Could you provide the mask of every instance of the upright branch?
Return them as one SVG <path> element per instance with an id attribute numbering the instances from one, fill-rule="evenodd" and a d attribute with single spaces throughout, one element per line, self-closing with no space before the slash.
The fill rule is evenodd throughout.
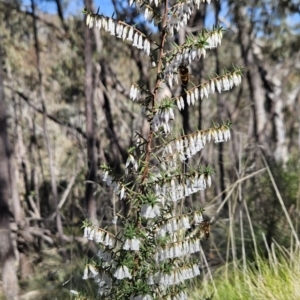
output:
<path id="1" fill-rule="evenodd" d="M 150 124 L 149 134 L 145 137 L 137 131 L 135 143 L 128 151 L 128 156 L 125 166 L 125 175 L 117 174 L 110 166 L 103 164 L 100 168 L 103 182 L 112 189 L 119 199 L 127 201 L 132 206 L 128 216 L 117 215 L 112 221 L 117 234 L 109 227 L 101 228 L 88 221 L 83 222 L 84 236 L 99 245 L 98 259 L 87 261 L 83 279 L 93 278 L 99 287 L 98 294 L 104 299 L 188 299 L 186 281 L 200 275 L 200 265 L 192 254 L 202 251 L 200 240 L 209 238 L 211 222 L 203 217 L 203 208 L 195 210 L 181 209 L 175 203 L 212 186 L 214 171 L 210 166 L 203 166 L 193 159 L 209 142 L 222 143 L 230 140 L 232 124 L 229 120 L 192 133 L 176 136 L 172 126 L 177 114 L 176 109 L 181 110 L 186 106 L 196 106 L 199 100 L 209 99 L 212 94 L 230 90 L 241 83 L 243 69 L 233 65 L 232 71 L 224 70 L 223 74 L 218 74 L 197 85 L 189 86 L 189 74 L 180 72 L 189 64 L 195 63 L 206 56 L 206 52 L 221 45 L 224 30 L 220 26 L 216 26 L 210 31 L 203 28 L 197 35 L 188 35 L 184 43 L 180 45 L 170 41 L 174 38 L 174 32 L 186 25 L 194 10 L 199 9 L 201 0 L 182 0 L 175 3 L 167 0 L 130 0 L 129 4 L 134 5 L 139 12 L 144 14 L 145 20 L 159 24 L 160 42 L 155 42 L 152 36 L 141 32 L 138 26 L 131 26 L 123 21 L 85 10 L 87 27 L 101 29 L 113 36 L 128 42 L 145 53 L 156 67 L 156 77 L 154 92 L 149 91 L 134 82 L 130 89 L 130 99 L 144 108 L 144 116 Z M 180 79 L 185 86 L 186 102 L 180 94 L 173 97 L 166 95 L 159 96 L 163 83 L 172 88 L 174 84 L 178 84 Z M 182 168 L 182 164 L 189 164 L 189 168 Z"/>

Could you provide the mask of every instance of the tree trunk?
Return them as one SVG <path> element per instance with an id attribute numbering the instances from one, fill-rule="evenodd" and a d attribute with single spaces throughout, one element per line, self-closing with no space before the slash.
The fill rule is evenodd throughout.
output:
<path id="1" fill-rule="evenodd" d="M 51 186 L 55 212 L 56 212 L 56 227 L 59 235 L 60 243 L 62 247 L 64 243 L 63 238 L 63 229 L 60 212 L 59 213 L 58 204 L 57 185 L 55 165 L 53 157 L 53 153 L 49 136 L 47 125 L 47 112 L 45 94 L 44 89 L 43 76 L 40 61 L 40 49 L 38 37 L 37 26 L 35 12 L 35 5 L 34 0 L 31 0 L 31 4 L 33 17 L 33 26 L 35 46 L 37 61 L 37 67 L 39 82 L 40 93 L 40 97 L 43 113 L 43 132 L 49 160 L 49 166 L 51 181 Z"/>
<path id="2" fill-rule="evenodd" d="M 92 53 L 92 37 L 93 33 L 92 30 L 85 26 L 85 36 L 84 40 L 85 46 L 84 52 L 85 56 L 85 86 L 86 108 L 86 125 L 87 147 L 87 151 L 88 169 L 86 177 L 86 186 L 85 197 L 87 213 L 88 219 L 97 225 L 97 213 L 96 200 L 94 194 L 94 186 L 93 182 L 97 182 L 97 157 L 95 131 L 94 112 L 93 89 L 93 76 Z M 92 0 L 85 0 L 85 7 L 89 9 L 93 9 Z"/>
<path id="3" fill-rule="evenodd" d="M 248 18 L 245 7 L 239 6 L 243 4 L 236 3 L 234 12 L 237 25 L 242 55 L 247 72 L 247 80 L 249 85 L 250 95 L 253 113 L 254 124 L 254 134 L 255 142 L 259 144 L 264 145 L 266 151 L 270 154 L 270 150 L 265 140 L 265 134 L 267 122 L 267 118 L 265 108 L 265 95 L 260 78 L 260 76 L 257 63 L 254 57 L 253 48 L 253 40 L 252 33 L 249 20 L 247 23 Z"/>
<path id="4" fill-rule="evenodd" d="M 2 271 L 3 288 L 7 299 L 18 299 L 18 281 L 16 271 L 16 263 L 11 236 L 10 224 L 9 220 L 11 215 L 8 204 L 11 196 L 10 177 L 10 170 L 9 165 L 11 152 L 10 151 L 7 133 L 6 110 L 3 80 L 3 74 L 2 65 L 3 59 L 2 50 L 0 47 L 0 256 Z"/>

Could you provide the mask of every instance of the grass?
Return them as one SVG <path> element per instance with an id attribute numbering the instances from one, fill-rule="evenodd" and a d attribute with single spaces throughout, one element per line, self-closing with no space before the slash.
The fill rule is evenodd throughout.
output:
<path id="1" fill-rule="evenodd" d="M 248 264 L 244 268 L 242 261 L 238 261 L 238 267 L 235 268 L 231 265 L 218 269 L 214 276 L 214 284 L 210 281 L 202 281 L 190 296 L 190 300 L 210 299 L 209 296 L 213 295 L 212 300 L 262 300 L 300 300 L 300 251 L 290 252 L 278 246 L 274 246 L 269 260 L 265 259 L 259 258 L 259 266 L 252 264 Z"/>

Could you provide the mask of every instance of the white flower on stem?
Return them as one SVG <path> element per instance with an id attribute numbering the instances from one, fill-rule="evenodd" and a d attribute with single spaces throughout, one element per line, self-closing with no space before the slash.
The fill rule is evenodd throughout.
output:
<path id="1" fill-rule="evenodd" d="M 88 265 L 86 265 L 84 270 L 84 274 L 82 278 L 84 280 L 88 279 L 89 278 L 88 275 Z"/>
<path id="2" fill-rule="evenodd" d="M 192 226 L 190 226 L 189 218 L 187 216 L 183 216 L 181 219 L 181 225 L 184 229 L 188 229 Z"/>
<path id="3" fill-rule="evenodd" d="M 128 32 L 129 29 L 128 26 L 125 26 L 122 33 L 122 40 L 124 41 L 126 39 Z"/>
<path id="4" fill-rule="evenodd" d="M 195 95 L 193 90 L 191 93 L 191 104 L 194 105 L 195 105 Z M 197 89 L 196 88 L 196 90 L 197 90 Z"/>
<path id="5" fill-rule="evenodd" d="M 144 39 L 142 35 L 139 36 L 138 44 L 137 48 L 140 49 L 144 49 Z"/>
<path id="6" fill-rule="evenodd" d="M 219 142 L 224 142 L 223 132 L 220 128 L 218 131 L 218 134 Z"/>
<path id="7" fill-rule="evenodd" d="M 107 247 L 112 248 L 113 244 L 113 240 L 109 233 L 107 233 L 109 232 L 105 233 L 102 243 L 106 246 L 109 246 Z"/>
<path id="8" fill-rule="evenodd" d="M 186 98 L 188 106 L 190 106 L 191 102 L 191 98 L 190 93 L 187 93 L 187 98 Z"/>
<path id="9" fill-rule="evenodd" d="M 219 93 L 221 93 L 222 90 L 220 81 L 217 79 L 215 81 L 216 88 Z"/>
<path id="10" fill-rule="evenodd" d="M 229 129 L 225 129 L 223 132 L 224 140 L 226 141 L 230 140 L 231 136 L 230 130 Z"/>
<path id="11" fill-rule="evenodd" d="M 103 231 L 99 229 L 97 231 L 96 229 L 95 236 L 95 242 L 98 243 L 103 243 L 104 241 L 104 235 L 105 235 Z"/>
<path id="12" fill-rule="evenodd" d="M 126 250 L 139 251 L 140 247 L 140 240 L 136 238 L 132 238 L 134 239 L 126 239 L 126 240 L 123 246 L 123 249 Z"/>
<path id="13" fill-rule="evenodd" d="M 227 76 L 225 76 L 222 78 L 223 90 L 225 91 L 230 89 L 230 84 L 228 79 Z"/>
<path id="14" fill-rule="evenodd" d="M 93 228 L 89 226 L 84 228 L 84 233 L 83 237 L 88 238 L 92 229 Z"/>
<path id="15" fill-rule="evenodd" d="M 98 275 L 99 273 L 97 269 L 96 270 L 95 266 L 91 265 L 89 265 L 89 269 L 92 275 L 91 277 L 94 277 Z"/>
<path id="16" fill-rule="evenodd" d="M 241 79 L 242 79 L 240 74 L 234 73 L 232 77 L 233 81 L 233 82 L 235 85 L 236 86 L 240 85 L 241 81 Z"/>
<path id="17" fill-rule="evenodd" d="M 140 240 L 136 238 L 133 238 L 131 241 L 131 250 L 135 251 L 139 251 L 140 247 Z"/>
<path id="18" fill-rule="evenodd" d="M 134 33 L 133 27 L 130 27 L 130 28 L 127 38 L 128 41 L 133 41 L 133 37 Z"/>
<path id="19" fill-rule="evenodd" d="M 196 225 L 200 224 L 203 220 L 203 216 L 202 213 L 196 211 L 195 213 L 194 211 L 194 221 Z"/>
<path id="20" fill-rule="evenodd" d="M 114 216 L 113 221 L 112 219 L 112 224 L 115 224 L 113 225 L 117 224 L 118 216 Z M 121 199 L 122 199 L 122 198 L 121 197 Z"/>
<path id="21" fill-rule="evenodd" d="M 145 39 L 144 42 L 144 47 L 143 45 L 144 51 L 148 56 L 149 56 L 151 48 L 151 47 L 150 43 L 148 39 Z"/>
<path id="22" fill-rule="evenodd" d="M 111 18 L 109 18 L 108 23 L 108 31 L 111 35 L 115 35 L 115 20 L 114 20 Z"/>
<path id="23" fill-rule="evenodd" d="M 137 32 L 135 32 L 133 39 L 133 43 L 131 44 L 135 47 L 138 47 L 139 33 Z"/>
<path id="24" fill-rule="evenodd" d="M 88 238 L 89 240 L 93 240 L 94 238 L 95 229 L 93 227 L 89 234 Z"/>
<path id="25" fill-rule="evenodd" d="M 156 204 L 152 206 L 151 204 L 143 204 L 141 207 L 141 216 L 147 219 L 156 218 L 154 217 L 160 216 L 160 207 Z"/>
<path id="26" fill-rule="evenodd" d="M 132 277 L 129 271 L 128 267 L 124 266 L 119 266 L 115 272 L 114 275 L 114 277 L 120 280 L 125 279 L 123 278 L 127 278 L 131 279 Z"/>
<path id="27" fill-rule="evenodd" d="M 78 292 L 74 290 L 70 290 L 70 293 L 74 295 L 79 295 L 79 293 Z"/>
<path id="28" fill-rule="evenodd" d="M 207 175 L 207 180 L 206 180 L 208 188 L 209 187 L 210 187 L 212 183 L 211 176 L 209 175 Z"/>
<path id="29" fill-rule="evenodd" d="M 180 98 L 177 98 L 176 101 L 177 106 L 180 111 L 182 109 L 181 106 Z"/>
<path id="30" fill-rule="evenodd" d="M 124 199 L 123 198 L 125 199 L 126 197 L 125 192 L 125 188 L 123 185 L 120 192 L 120 199 Z"/>

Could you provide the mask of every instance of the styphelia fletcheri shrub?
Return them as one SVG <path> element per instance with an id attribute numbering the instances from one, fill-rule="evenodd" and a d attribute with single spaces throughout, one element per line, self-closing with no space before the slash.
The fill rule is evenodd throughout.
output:
<path id="1" fill-rule="evenodd" d="M 123 21 L 85 10 L 87 27 L 104 31 L 143 51 L 155 68 L 157 73 L 154 91 L 149 91 L 133 82 L 130 91 L 130 99 L 138 105 L 142 105 L 149 124 L 149 132 L 147 136 L 136 134 L 136 145 L 128 150 L 128 157 L 125 167 L 125 175 L 119 176 L 107 165 L 101 165 L 102 181 L 112 188 L 119 198 L 128 201 L 131 207 L 130 216 L 113 219 L 118 223 L 120 230 L 117 234 L 106 229 L 95 226 L 88 221 L 84 222 L 84 236 L 96 243 L 99 248 L 97 257 L 86 264 L 83 279 L 93 278 L 99 287 L 98 292 L 100 299 L 187 299 L 186 281 L 200 275 L 199 262 L 192 256 L 201 250 L 200 240 L 209 236 L 209 221 L 203 218 L 203 210 L 184 209 L 176 203 L 193 194 L 209 187 L 212 183 L 213 170 L 209 167 L 198 166 L 193 168 L 189 165 L 195 155 L 204 148 L 207 143 L 220 143 L 230 140 L 231 123 L 228 121 L 210 128 L 185 135 L 177 136 L 171 131 L 176 109 L 181 110 L 186 106 L 193 106 L 216 92 L 220 93 L 231 89 L 241 83 L 242 69 L 234 66 L 231 71 L 225 70 L 224 74 L 213 77 L 200 84 L 188 84 L 189 76 L 188 65 L 196 63 L 201 57 L 205 58 L 206 52 L 221 45 L 223 33 L 222 27 L 217 26 L 210 31 L 203 29 L 196 35 L 189 34 L 184 43 L 178 46 L 174 41 L 174 36 L 178 30 L 186 25 L 190 17 L 204 0 L 171 1 L 165 0 L 130 0 L 129 5 L 134 6 L 146 20 L 153 23 L 152 29 L 156 25 L 155 36 L 159 35 L 159 39 L 153 40 L 151 35 L 147 35 Z M 183 92 L 174 97 L 158 97 L 158 93 L 164 83 L 173 88 L 174 83 L 183 85 Z"/>

